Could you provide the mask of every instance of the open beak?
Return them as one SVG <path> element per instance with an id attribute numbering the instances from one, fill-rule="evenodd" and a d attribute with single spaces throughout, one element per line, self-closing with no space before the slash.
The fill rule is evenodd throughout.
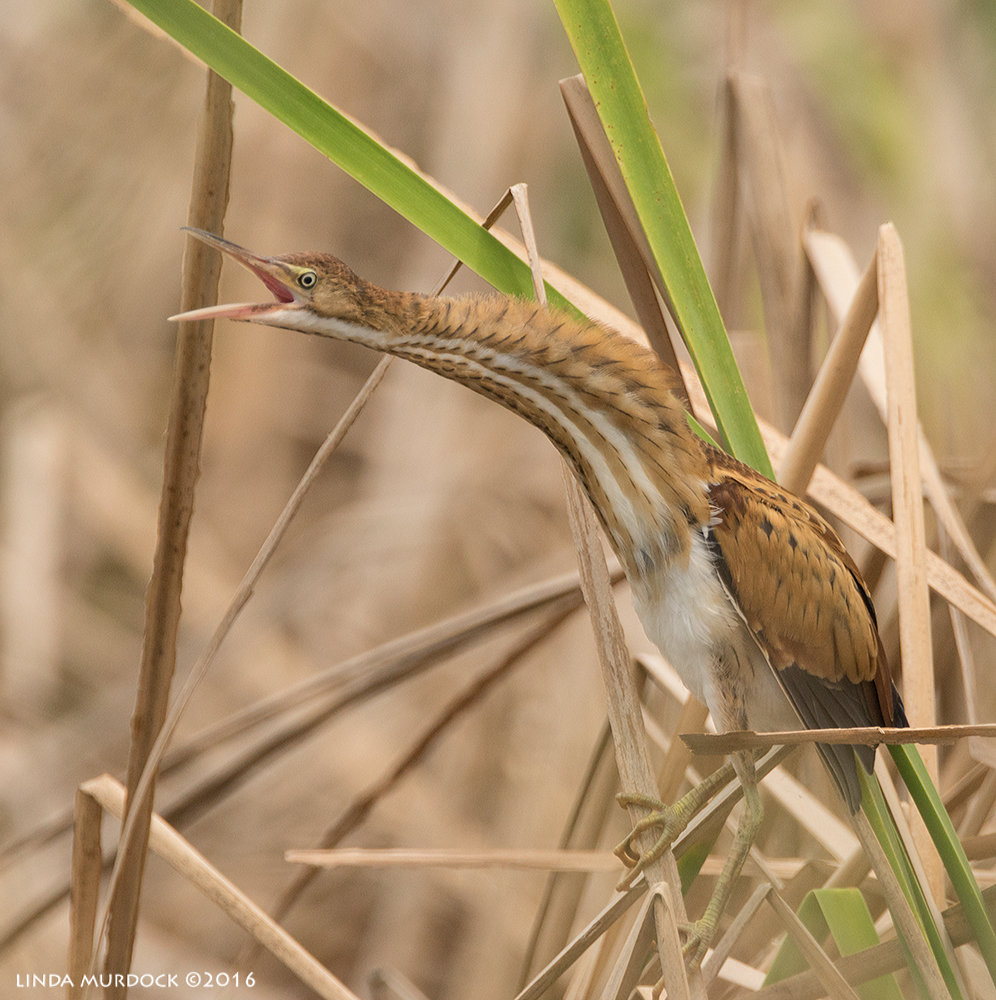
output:
<path id="1" fill-rule="evenodd" d="M 235 320 L 265 322 L 276 313 L 282 313 L 304 303 L 304 298 L 292 287 L 293 275 L 286 265 L 278 259 L 259 256 L 240 246 L 208 232 L 191 227 L 181 227 L 190 235 L 219 250 L 253 272 L 266 286 L 276 301 L 261 303 L 222 304 L 191 310 L 169 317 L 170 321 L 194 321 L 225 318 Z"/>

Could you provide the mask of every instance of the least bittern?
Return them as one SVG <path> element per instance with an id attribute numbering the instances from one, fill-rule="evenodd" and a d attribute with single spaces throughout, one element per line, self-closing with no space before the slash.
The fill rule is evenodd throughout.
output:
<path id="1" fill-rule="evenodd" d="M 678 671 L 689 690 L 707 706 L 720 730 L 791 728 L 795 719 L 808 728 L 905 725 L 903 710 L 883 652 L 870 593 L 836 533 L 812 507 L 695 435 L 673 390 L 677 376 L 650 351 L 610 330 L 531 303 L 502 296 L 447 298 L 385 290 L 357 276 L 337 258 L 320 252 L 261 257 L 207 232 L 189 231 L 257 274 L 277 301 L 204 308 L 174 318 L 223 318 L 258 323 L 359 343 L 415 362 L 499 402 L 542 430 L 569 462 L 590 499 L 629 580 L 637 613 L 649 637 Z M 752 753 L 736 753 L 730 760 L 743 788 L 744 806 L 733 848 L 704 915 L 688 929 L 686 948 L 694 963 L 702 959 L 762 818 Z M 871 772 L 875 749 L 869 746 L 819 745 L 820 754 L 850 811 L 858 810 L 862 796 L 858 765 Z M 655 810 L 638 828 L 663 827 L 656 846 L 636 861 L 627 838 L 619 852 L 642 867 L 663 852 L 707 799 L 695 788 L 674 806 L 645 801 Z"/>

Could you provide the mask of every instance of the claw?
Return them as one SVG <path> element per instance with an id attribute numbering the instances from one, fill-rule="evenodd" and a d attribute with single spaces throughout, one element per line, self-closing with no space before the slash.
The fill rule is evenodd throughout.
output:
<path id="1" fill-rule="evenodd" d="M 686 940 L 682 948 L 687 967 L 690 971 L 698 967 L 704 959 L 716 930 L 715 922 L 703 917 L 696 921 L 687 923 L 679 923 L 679 928 L 686 936 Z"/>
<path id="2" fill-rule="evenodd" d="M 629 795 L 621 795 L 616 798 L 622 806 L 635 804 L 645 806 L 653 811 L 637 822 L 626 837 L 614 850 L 615 855 L 631 869 L 624 877 L 620 887 L 631 884 L 644 869 L 663 855 L 677 836 L 681 833 L 687 823 L 674 807 L 643 796 Z M 661 834 L 650 849 L 642 852 L 635 850 L 633 844 L 634 840 L 655 827 L 662 827 Z"/>

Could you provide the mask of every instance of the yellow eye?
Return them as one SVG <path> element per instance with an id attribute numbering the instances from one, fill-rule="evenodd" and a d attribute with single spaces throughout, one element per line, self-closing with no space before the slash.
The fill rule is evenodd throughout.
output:
<path id="1" fill-rule="evenodd" d="M 311 270 L 307 270 L 300 274 L 298 281 L 299 284 L 303 289 L 308 290 L 312 289 L 315 285 L 317 281 L 317 273 Z"/>

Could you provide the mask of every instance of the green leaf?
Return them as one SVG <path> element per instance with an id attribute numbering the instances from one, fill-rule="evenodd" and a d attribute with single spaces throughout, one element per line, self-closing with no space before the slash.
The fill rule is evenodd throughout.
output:
<path id="1" fill-rule="evenodd" d="M 955 972 L 951 965 L 944 939 L 934 921 L 922 887 L 913 869 L 887 805 L 878 780 L 874 775 L 867 775 L 860 767 L 858 772 L 863 792 L 862 807 L 910 904 L 922 930 L 951 996 L 957 1000 L 962 997 Z M 923 996 L 927 994 L 913 961 L 908 961 L 907 965 Z M 902 934 L 898 935 L 902 944 Z"/>
<path id="2" fill-rule="evenodd" d="M 894 760 L 937 849 L 973 932 L 990 975 L 996 984 L 996 933 L 966 855 L 948 814 L 915 746 L 901 745 L 888 747 Z"/>
<path id="3" fill-rule="evenodd" d="M 428 180 L 349 119 L 192 0 L 128 0 L 131 4 L 216 72 L 289 127 L 365 187 L 503 293 L 531 299 L 533 292 L 529 267 L 484 228 L 430 184 Z M 548 286 L 547 292 L 550 303 L 577 311 L 554 289 Z"/>
<path id="4" fill-rule="evenodd" d="M 663 151 L 610 4 L 605 0 L 554 0 L 664 280 L 673 311 L 701 379 L 721 433 L 733 454 L 765 475 L 774 476 L 708 280 Z"/>
<path id="5" fill-rule="evenodd" d="M 841 955 L 850 955 L 867 949 L 880 943 L 873 920 L 864 898 L 857 888 L 815 889 L 804 897 L 797 914 L 803 924 L 819 942 L 831 937 Z M 783 943 L 765 979 L 765 986 L 807 969 L 807 961 L 789 936 Z M 902 1000 L 902 994 L 892 974 L 866 982 L 856 988 L 861 1000 Z"/>

